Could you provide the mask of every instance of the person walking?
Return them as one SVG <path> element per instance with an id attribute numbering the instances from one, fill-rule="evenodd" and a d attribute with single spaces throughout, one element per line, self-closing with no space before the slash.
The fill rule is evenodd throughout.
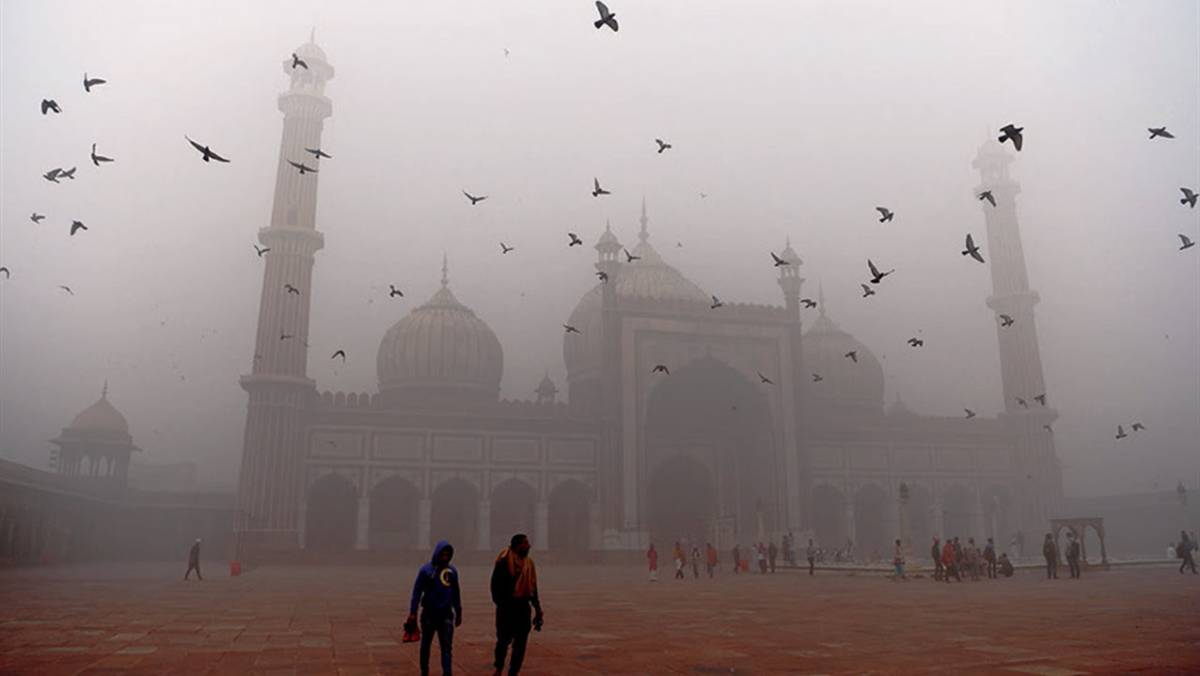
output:
<path id="1" fill-rule="evenodd" d="M 1057 579 L 1058 550 L 1051 533 L 1046 533 L 1043 545 L 1043 555 L 1045 559 L 1047 568 L 1047 579 Z"/>
<path id="2" fill-rule="evenodd" d="M 938 537 L 934 536 L 932 540 L 931 557 L 935 567 L 933 578 L 934 581 L 940 581 L 945 575 L 945 568 L 942 562 L 941 557 L 942 553 Z"/>
<path id="3" fill-rule="evenodd" d="M 944 568 L 944 581 L 949 584 L 951 575 L 958 581 L 962 581 L 957 564 L 956 553 L 951 539 L 947 539 L 942 548 L 941 560 Z"/>
<path id="4" fill-rule="evenodd" d="M 710 543 L 706 543 L 706 567 L 708 576 L 711 580 L 714 576 L 715 570 L 718 564 L 718 553 L 716 548 Z"/>
<path id="5" fill-rule="evenodd" d="M 1176 549 L 1178 557 L 1182 559 L 1179 569 L 1179 573 L 1183 574 L 1184 570 L 1190 568 L 1192 574 L 1197 574 L 1197 568 L 1194 558 L 1194 554 L 1197 544 L 1195 540 L 1190 538 L 1186 532 L 1181 529 L 1181 539 Z"/>
<path id="6" fill-rule="evenodd" d="M 1074 532 L 1068 533 L 1068 546 L 1066 556 L 1068 564 L 1070 578 L 1077 579 L 1081 577 L 1081 567 L 1080 563 L 1081 555 L 1081 548 L 1080 543 Z"/>
<path id="7" fill-rule="evenodd" d="M 967 545 L 964 550 L 964 554 L 968 572 L 972 581 L 979 581 L 980 557 L 979 550 L 973 538 L 968 538 Z"/>
<path id="8" fill-rule="evenodd" d="M 808 545 L 806 549 L 806 556 L 809 567 L 809 575 L 813 577 L 815 568 L 815 561 L 817 553 L 817 550 L 811 537 L 808 541 Z"/>
<path id="9" fill-rule="evenodd" d="M 651 582 L 657 582 L 658 562 L 658 553 L 653 543 L 650 543 L 649 548 L 646 554 L 649 568 L 649 578 Z"/>
<path id="10" fill-rule="evenodd" d="M 536 566 L 529 554 L 532 547 L 526 534 L 519 533 L 512 536 L 509 547 L 502 550 L 497 557 L 492 573 L 490 587 L 493 602 L 496 606 L 496 623 L 497 641 L 494 653 L 494 676 L 501 676 L 510 644 L 512 649 L 508 672 L 509 676 L 516 676 L 520 671 L 524 659 L 528 636 L 531 629 L 541 632 L 545 619 L 538 595 Z M 531 606 L 534 613 L 531 623 L 530 614 Z"/>
<path id="11" fill-rule="evenodd" d="M 699 572 L 702 555 L 698 545 L 693 545 L 691 551 L 691 562 L 694 579 L 699 579 Z"/>
<path id="12" fill-rule="evenodd" d="M 769 568 L 771 573 L 776 573 L 776 562 L 779 552 L 778 548 L 772 540 L 768 546 L 768 554 Z"/>
<path id="13" fill-rule="evenodd" d="M 900 539 L 895 539 L 894 544 L 893 563 L 895 570 L 895 580 L 907 580 L 904 568 L 905 563 L 901 541 Z"/>
<path id="14" fill-rule="evenodd" d="M 733 571 L 735 575 L 741 573 L 741 564 L 742 560 L 739 546 L 736 542 L 732 550 L 732 557 L 734 566 Z"/>
<path id="15" fill-rule="evenodd" d="M 997 560 L 994 542 L 993 538 L 989 537 L 983 554 L 983 558 L 987 567 L 987 577 L 994 580 L 997 576 Z"/>
<path id="16" fill-rule="evenodd" d="M 676 541 L 673 551 L 673 556 L 675 568 L 675 572 L 674 579 L 685 579 L 684 569 L 685 563 L 685 555 L 684 550 L 680 542 Z"/>
<path id="17" fill-rule="evenodd" d="M 756 558 L 761 574 L 767 574 L 767 567 L 766 546 L 761 542 L 759 542 L 756 547 Z"/>
<path id="18" fill-rule="evenodd" d="M 457 569 L 450 563 L 455 549 L 446 541 L 442 540 L 435 545 L 430 562 L 423 565 L 418 571 L 413 587 L 407 624 L 412 624 L 417 618 L 417 609 L 421 607 L 420 624 L 421 632 L 419 654 L 419 668 L 422 676 L 428 676 L 432 642 L 436 633 L 439 645 L 442 674 L 448 676 L 452 675 L 452 644 L 454 628 L 462 624 L 461 594 Z"/>
<path id="19" fill-rule="evenodd" d="M 201 539 L 197 537 L 189 552 L 188 565 L 184 580 L 188 580 L 190 574 L 194 569 L 198 578 L 201 582 L 203 580 L 200 569 L 200 553 Z"/>

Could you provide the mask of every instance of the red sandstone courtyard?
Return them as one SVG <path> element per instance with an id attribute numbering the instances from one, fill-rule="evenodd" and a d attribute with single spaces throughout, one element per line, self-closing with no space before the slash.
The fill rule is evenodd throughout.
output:
<path id="1" fill-rule="evenodd" d="M 1047 582 L 1039 572 L 1021 570 L 1014 579 L 946 585 L 922 578 L 899 584 L 876 574 L 819 573 L 813 578 L 791 571 L 760 575 L 648 583 L 641 568 L 544 567 L 539 571 L 548 624 L 532 637 L 525 672 L 529 674 L 686 674 L 991 673 L 1004 674 L 1195 673 L 1200 670 L 1200 576 L 1182 576 L 1164 565 L 1088 573 L 1081 581 Z M 0 572 L 0 674 L 416 674 L 417 646 L 399 642 L 414 570 L 383 567 L 265 567 L 232 579 L 210 564 L 205 582 L 182 582 L 182 566 L 143 564 L 8 569 Z M 464 567 L 465 623 L 456 636 L 455 669 L 460 674 L 490 674 L 492 615 L 485 568 Z"/>

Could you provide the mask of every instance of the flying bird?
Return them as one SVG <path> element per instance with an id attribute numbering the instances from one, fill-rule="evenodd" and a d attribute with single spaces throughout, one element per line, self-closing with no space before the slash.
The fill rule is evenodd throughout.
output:
<path id="1" fill-rule="evenodd" d="M 960 253 L 964 256 L 969 256 L 981 263 L 984 263 L 985 261 L 981 254 L 978 246 L 974 243 L 972 234 L 968 233 L 966 237 L 966 248 Z"/>
<path id="2" fill-rule="evenodd" d="M 266 252 L 270 251 L 270 247 L 260 247 L 257 245 L 252 245 L 254 248 L 257 254 L 260 259 Z"/>
<path id="3" fill-rule="evenodd" d="M 346 358 L 346 354 L 344 350 L 340 349 L 335 351 L 331 357 L 333 359 L 340 357 L 345 364 Z"/>
<path id="4" fill-rule="evenodd" d="M 318 173 L 318 170 L 310 167 L 303 163 L 298 163 L 290 160 L 286 160 L 288 164 L 296 168 L 302 177 L 305 173 Z"/>
<path id="5" fill-rule="evenodd" d="M 72 296 L 75 295 L 73 291 L 69 286 L 63 285 L 59 285 L 58 288 L 63 290 Z"/>
<path id="6" fill-rule="evenodd" d="M 661 139 L 656 138 L 655 141 L 658 146 L 657 154 L 662 154 L 665 150 L 673 148 L 672 144 L 665 142 Z"/>
<path id="7" fill-rule="evenodd" d="M 593 197 L 597 197 L 601 195 L 605 195 L 612 194 L 607 190 L 602 188 L 599 183 L 598 178 L 594 177 L 594 188 L 592 192 Z"/>
<path id="8" fill-rule="evenodd" d="M 1134 422 L 1131 426 L 1132 431 L 1141 431 L 1146 429 L 1145 425 L 1140 422 Z"/>
<path id="9" fill-rule="evenodd" d="M 96 144 L 93 142 L 90 156 L 92 161 L 95 166 L 99 166 L 103 162 L 113 162 L 115 159 L 106 156 L 98 155 L 96 151 Z"/>
<path id="10" fill-rule="evenodd" d="M 987 200 L 994 208 L 996 205 L 996 201 L 991 190 L 984 190 L 977 195 L 977 197 L 980 201 Z"/>
<path id="11" fill-rule="evenodd" d="M 227 163 L 230 161 L 214 152 L 206 145 L 203 146 L 191 139 L 185 135 L 185 139 L 198 151 L 202 154 L 203 161 L 208 162 L 214 159 L 220 162 Z"/>
<path id="12" fill-rule="evenodd" d="M 280 340 L 284 340 L 294 338 L 294 334 L 281 333 Z"/>
<path id="13" fill-rule="evenodd" d="M 1015 320 L 1010 315 L 1006 314 L 1000 314 L 1001 326 L 1006 327 L 1011 326 Z"/>
<path id="14" fill-rule="evenodd" d="M 1185 250 L 1195 246 L 1195 242 L 1185 235 L 1183 234 L 1177 234 L 1181 241 L 1181 245 L 1179 250 Z"/>
<path id="15" fill-rule="evenodd" d="M 568 235 L 570 240 L 568 247 L 584 244 L 575 233 L 569 232 Z"/>
<path id="16" fill-rule="evenodd" d="M 60 107 L 56 101 L 52 99 L 43 99 L 41 103 L 41 111 L 43 115 L 47 115 L 48 111 L 52 111 L 59 115 L 62 111 Z"/>
<path id="17" fill-rule="evenodd" d="M 1019 397 L 1015 397 L 1016 402 L 1022 407 L 1027 409 L 1028 407 L 1027 401 L 1023 398 Z"/>
<path id="18" fill-rule="evenodd" d="M 10 279 L 11 275 L 10 271 L 7 267 L 1 266 L 0 267 L 0 273 L 4 273 L 5 279 Z"/>
<path id="19" fill-rule="evenodd" d="M 816 383 L 819 382 L 823 381 L 823 377 L 818 374 L 814 373 L 812 375 L 812 382 Z"/>
<path id="20" fill-rule="evenodd" d="M 287 293 L 291 294 L 300 295 L 300 290 L 296 287 L 289 283 L 285 283 L 284 288 Z"/>
<path id="21" fill-rule="evenodd" d="M 515 247 L 508 246 L 503 242 L 499 242 L 502 250 L 502 254 L 506 254 L 515 249 Z"/>
<path id="22" fill-rule="evenodd" d="M 603 26 L 607 25 L 613 32 L 617 32 L 619 28 L 615 13 L 611 12 L 603 1 L 597 0 L 595 4 L 599 13 L 599 19 L 594 22 L 595 29 L 599 29 Z"/>
<path id="23" fill-rule="evenodd" d="M 756 373 L 760 380 L 760 384 L 774 384 L 774 382 L 759 372 Z"/>
<path id="24" fill-rule="evenodd" d="M 85 71 L 83 82 L 83 85 L 86 92 L 90 93 L 92 87 L 108 83 L 105 79 L 97 78 L 89 78 Z"/>
<path id="25" fill-rule="evenodd" d="M 716 309 L 721 307 L 724 305 L 722 301 L 720 301 L 718 297 L 712 294 L 712 302 L 709 309 Z"/>
<path id="26" fill-rule="evenodd" d="M 774 267 L 780 267 L 787 266 L 791 265 L 791 262 L 784 259 L 777 255 L 773 252 L 770 252 Z"/>
<path id="27" fill-rule="evenodd" d="M 74 174 L 76 173 L 77 167 L 73 167 L 68 170 L 59 170 L 58 176 L 68 178 L 74 181 L 75 177 Z"/>
<path id="28" fill-rule="evenodd" d="M 304 148 L 305 151 L 311 154 L 319 161 L 321 158 L 332 159 L 332 156 L 326 153 L 320 148 Z"/>
<path id="29" fill-rule="evenodd" d="M 73 220 L 70 227 L 70 235 L 73 236 L 80 230 L 88 230 L 87 226 L 80 221 L 76 220 Z"/>
<path id="30" fill-rule="evenodd" d="M 666 375 L 670 375 L 668 367 L 662 364 L 657 364 L 652 368 L 651 373 L 662 373 Z"/>
<path id="31" fill-rule="evenodd" d="M 976 413 L 972 410 L 968 408 L 964 408 L 965 415 L 966 419 L 970 419 L 975 417 Z"/>
<path id="32" fill-rule="evenodd" d="M 623 249 L 624 252 L 627 259 L 627 263 L 631 263 L 637 260 L 641 260 L 641 256 L 631 254 L 627 249 Z"/>
<path id="33" fill-rule="evenodd" d="M 866 284 L 860 284 L 863 290 L 863 298 L 865 298 L 876 294 L 877 293 Z"/>
<path id="34" fill-rule="evenodd" d="M 297 66 L 302 67 L 306 70 L 310 69 L 309 68 L 308 64 L 303 60 L 299 58 L 297 54 L 292 53 L 292 67 L 293 71 Z"/>
<path id="35" fill-rule="evenodd" d="M 912 337 L 906 341 L 910 346 L 915 348 L 924 346 L 924 340 L 914 337 Z"/>
<path id="36" fill-rule="evenodd" d="M 1046 406 L 1047 398 L 1046 394 L 1042 393 L 1044 394 L 1035 395 L 1034 400 L 1042 406 Z"/>
<path id="37" fill-rule="evenodd" d="M 464 189 L 463 193 L 470 201 L 471 205 L 473 206 L 479 202 L 487 199 L 487 195 L 477 197 L 467 193 Z"/>
<path id="38" fill-rule="evenodd" d="M 849 358 L 855 363 L 857 363 L 857 353 L 856 349 L 851 351 L 844 354 L 844 358 Z"/>
<path id="39" fill-rule="evenodd" d="M 1115 434 L 1115 439 L 1119 439 L 1118 440 L 1126 438 L 1128 436 L 1123 429 L 1123 425 L 1118 425 L 1118 430 L 1116 436 Z"/>
<path id="40" fill-rule="evenodd" d="M 581 333 L 577 328 L 573 326 L 568 324 L 563 325 L 566 334 L 574 333 L 578 334 Z"/>
<path id="41" fill-rule="evenodd" d="M 1180 201 L 1181 204 L 1187 204 L 1191 208 L 1195 208 L 1197 201 L 1197 193 L 1194 191 L 1186 187 L 1181 187 L 1180 189 L 1184 196 Z"/>
<path id="42" fill-rule="evenodd" d="M 895 272 L 894 268 L 886 272 L 881 272 L 869 258 L 868 260 L 868 265 L 872 276 L 871 283 L 874 284 L 879 284 L 883 279 L 885 277 Z"/>
<path id="43" fill-rule="evenodd" d="M 405 295 L 401 291 L 391 284 L 389 284 L 389 298 L 398 296 L 402 297 Z"/>
<path id="44" fill-rule="evenodd" d="M 874 209 L 879 212 L 881 216 L 879 222 L 881 223 L 890 221 L 894 218 L 894 213 L 887 208 L 882 206 L 878 206 Z"/>
<path id="45" fill-rule="evenodd" d="M 1053 433 L 1053 428 L 1048 424 L 1044 424 L 1043 427 L 1047 432 Z"/>
<path id="46" fill-rule="evenodd" d="M 608 281 L 609 277 L 607 273 L 603 271 L 598 271 L 595 273 L 599 280 L 603 283 Z"/>
<path id="47" fill-rule="evenodd" d="M 54 183 L 58 183 L 58 177 L 62 172 L 61 168 L 55 168 L 43 174 L 43 178 Z"/>
<path id="48" fill-rule="evenodd" d="M 808 309 L 816 308 L 818 304 L 817 302 L 809 298 L 803 298 L 799 300 L 805 308 Z"/>
<path id="49" fill-rule="evenodd" d="M 1003 133 L 998 138 L 999 142 L 1011 141 L 1016 151 L 1021 151 L 1023 143 L 1023 127 L 1016 127 L 1012 124 L 1007 124 L 999 130 Z"/>
<path id="50" fill-rule="evenodd" d="M 1175 139 L 1174 135 L 1167 130 L 1165 126 L 1157 128 L 1148 128 L 1149 134 L 1150 134 L 1149 139 L 1153 139 L 1159 137 L 1170 139 Z"/>
<path id="51" fill-rule="evenodd" d="M 46 215 L 40 214 L 33 212 L 30 217 L 30 219 L 33 223 L 37 224 L 46 218 Z"/>

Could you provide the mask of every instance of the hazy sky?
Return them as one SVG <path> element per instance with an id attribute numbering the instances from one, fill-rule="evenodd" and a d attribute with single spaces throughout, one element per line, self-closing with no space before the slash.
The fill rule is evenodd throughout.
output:
<path id="1" fill-rule="evenodd" d="M 251 361 L 263 264 L 250 247 L 269 218 L 281 123 L 275 97 L 288 84 L 280 64 L 315 27 L 335 72 L 323 145 L 335 158 L 321 163 L 318 226 L 327 239 L 315 267 L 309 373 L 322 389 L 376 391 L 375 355 L 384 330 L 435 291 L 444 250 L 455 294 L 489 323 L 505 347 L 504 397 L 529 398 L 544 369 L 564 387 L 561 324 L 594 281 L 592 244 L 608 218 L 622 243 L 635 244 L 639 201 L 649 202 L 653 244 L 700 287 L 729 301 L 782 303 L 767 253 L 789 236 L 804 262 L 807 296 L 823 281 L 830 316 L 883 358 L 889 391 L 919 413 L 958 416 L 965 405 L 992 416 L 1002 405 L 988 270 L 958 255 L 965 233 L 985 233 L 971 160 L 982 141 L 1005 122 L 1026 126 L 1026 145 L 1011 170 L 1022 186 L 1018 209 L 1032 285 L 1042 296 L 1037 315 L 1049 397 L 1062 415 L 1055 432 L 1069 495 L 1138 491 L 1200 481 L 1200 247 L 1180 253 L 1177 232 L 1200 240 L 1200 212 L 1178 204 L 1180 185 L 1200 189 L 1200 5 L 1194 2 L 611 2 L 621 32 L 595 31 L 591 1 L 393 3 L 245 2 L 66 2 L 5 0 L 0 6 L 0 264 L 12 268 L 12 280 L 0 280 L 0 456 L 44 467 L 50 438 L 96 398 L 105 379 L 147 461 L 196 460 L 205 483 L 233 485 L 240 458 L 246 396 L 236 383 Z M 858 298 L 868 256 L 898 271 L 875 299 Z M 233 159 L 229 165 L 205 165 L 182 138 L 186 133 Z M 53 167 L 79 165 L 78 180 L 54 186 L 39 176 Z M 96 170 L 86 159 L 92 142 L 117 162 Z M 1117 443 L 1115 427 L 1141 420 L 1149 430 Z M 1178 139 L 1147 141 L 1146 127 L 1167 125 Z M 80 83 L 85 71 L 110 82 L 86 95 Z M 41 116 L 40 99 L 56 98 L 64 114 Z M 614 193 L 601 200 L 588 194 L 595 175 Z M 564 248 L 566 230 L 580 232 L 589 247 Z M 463 188 L 491 198 L 472 209 L 460 193 Z M 876 223 L 876 204 L 894 208 L 894 222 Z M 928 342 L 922 351 L 903 343 L 920 329 Z M 655 136 L 675 144 L 665 155 L 654 153 Z M 389 282 L 405 290 L 407 299 L 387 299 Z M 344 366 L 327 358 L 339 347 L 349 354 Z M 73 218 L 91 229 L 68 238 Z M 501 258 L 500 239 L 518 249 Z"/>

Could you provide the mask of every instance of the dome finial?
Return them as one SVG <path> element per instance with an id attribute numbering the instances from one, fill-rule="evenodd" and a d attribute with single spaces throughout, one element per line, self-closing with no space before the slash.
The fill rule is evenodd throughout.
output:
<path id="1" fill-rule="evenodd" d="M 102 389 L 102 399 L 106 399 L 108 390 L 108 383 L 106 378 L 105 380 Z"/>
<path id="2" fill-rule="evenodd" d="M 647 225 L 648 223 L 648 219 L 646 211 L 646 201 L 643 195 L 641 205 L 640 225 L 639 240 L 644 243 L 648 240 L 649 236 Z"/>
<path id="3" fill-rule="evenodd" d="M 442 287 L 448 287 L 448 260 L 446 252 L 443 252 L 443 257 L 442 274 L 441 283 Z"/>

